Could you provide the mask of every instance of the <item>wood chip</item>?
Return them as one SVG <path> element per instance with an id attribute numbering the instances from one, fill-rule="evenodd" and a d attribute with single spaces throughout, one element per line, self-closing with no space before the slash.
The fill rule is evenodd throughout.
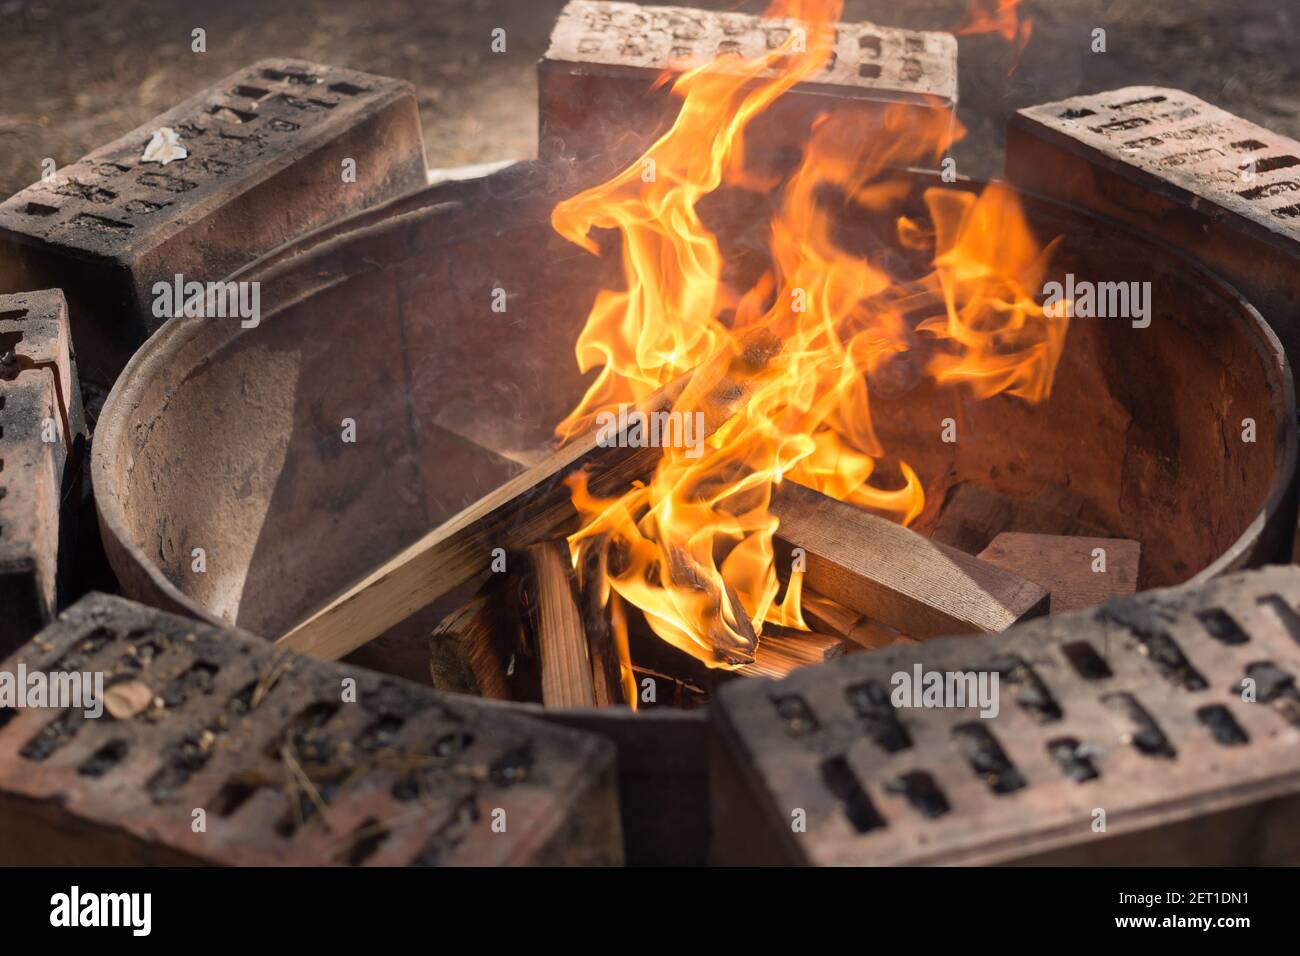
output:
<path id="1" fill-rule="evenodd" d="M 123 720 L 132 718 L 145 711 L 154 701 L 154 693 L 148 686 L 139 681 L 129 681 L 114 685 L 106 690 L 104 697 L 104 708 L 114 719 Z"/>

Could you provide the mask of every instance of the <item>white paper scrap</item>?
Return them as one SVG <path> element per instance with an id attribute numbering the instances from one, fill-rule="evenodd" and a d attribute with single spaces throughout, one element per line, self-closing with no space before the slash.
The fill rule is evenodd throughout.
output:
<path id="1" fill-rule="evenodd" d="M 142 163 L 156 162 L 164 166 L 174 160 L 184 159 L 188 154 L 186 149 L 180 145 L 180 138 L 174 130 L 168 127 L 162 127 L 154 131 L 141 159 Z"/>

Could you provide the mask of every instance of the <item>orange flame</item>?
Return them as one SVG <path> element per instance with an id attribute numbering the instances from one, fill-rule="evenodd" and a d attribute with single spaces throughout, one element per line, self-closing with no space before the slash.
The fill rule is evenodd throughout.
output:
<path id="1" fill-rule="evenodd" d="M 590 430 L 599 414 L 641 403 L 665 385 L 690 376 L 672 412 L 703 415 L 710 434 L 701 448 L 665 447 L 652 477 L 612 499 L 592 495 L 581 474 L 570 485 L 583 525 L 568 541 L 576 568 L 590 568 L 594 548 L 602 593 L 610 602 L 620 645 L 626 647 L 625 603 L 640 609 L 656 635 L 714 667 L 749 661 L 765 622 L 803 628 L 799 574 L 793 575 L 781 600 L 773 542 L 778 523 L 769 508 L 775 485 L 786 478 L 910 523 L 925 504 L 921 482 L 905 461 L 889 462 L 890 480 L 879 482 L 877 464 L 887 457 L 872 425 L 869 379 L 904 353 L 923 350 L 926 370 L 938 383 L 964 384 L 978 398 L 1006 392 L 1034 402 L 1047 395 L 1065 334 L 1065 317 L 1047 317 L 1035 300 L 1049 251 L 1037 246 L 1009 189 L 992 186 L 980 194 L 936 188 L 925 193 L 929 224 L 896 215 L 911 186 L 896 168 L 937 163 L 956 134 L 945 111 L 893 108 L 873 117 L 851 110 L 817 117 L 796 170 L 779 183 L 760 183 L 745 166 L 743 134 L 751 120 L 782 94 L 823 67 L 833 50 L 840 0 L 778 0 L 766 15 L 785 18 L 792 35 L 780 48 L 749 61 L 734 55 L 680 75 L 671 89 L 683 101 L 674 125 L 619 176 L 556 205 L 551 220 L 560 234 L 596 254 L 593 228 L 618 231 L 626 288 L 599 292 L 576 346 L 579 367 L 599 371 L 583 399 L 556 430 L 561 441 Z M 776 198 L 767 243 L 768 267 L 748 289 L 723 282 L 724 254 L 696 212 L 701 199 L 720 188 L 768 190 Z M 898 250 L 927 250 L 933 267 L 920 279 L 897 280 L 883 264 L 844 250 L 836 240 L 837 222 L 847 208 L 895 217 Z M 631 670 L 624 651 L 624 682 L 630 688 Z"/>
<path id="2" fill-rule="evenodd" d="M 1032 20 L 1027 17 L 1021 21 L 1018 14 L 1019 0 L 972 0 L 966 23 L 956 31 L 961 35 L 997 34 L 1013 48 L 1014 56 L 1009 72 L 1014 73 L 1020 58 L 1032 35 Z"/>

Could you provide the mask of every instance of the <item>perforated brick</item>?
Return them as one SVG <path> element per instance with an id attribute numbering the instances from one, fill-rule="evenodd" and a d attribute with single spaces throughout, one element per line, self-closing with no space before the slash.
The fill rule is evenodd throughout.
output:
<path id="1" fill-rule="evenodd" d="M 0 654 L 10 652 L 33 635 L 53 617 L 61 591 L 66 590 L 73 558 L 71 546 L 77 523 L 76 505 L 65 507 L 65 502 L 78 502 L 82 488 L 80 463 L 85 457 L 88 435 L 64 297 L 58 289 L 0 296 Z"/>
<path id="2" fill-rule="evenodd" d="M 1295 863 L 1300 856 L 1300 568 L 1287 566 L 1237 574 L 1197 587 L 1158 591 L 1019 626 L 997 635 L 950 639 L 850 656 L 819 668 L 805 669 L 778 683 L 753 680 L 727 685 L 713 709 L 715 741 L 712 769 L 714 859 L 724 863 L 881 864 L 1102 863 Z M 895 707 L 895 676 L 919 665 L 926 671 L 999 672 L 998 715 L 981 719 L 977 707 Z M 1243 699 L 1246 678 L 1253 682 L 1254 702 Z"/>
<path id="3" fill-rule="evenodd" d="M 21 368 L 10 350 L 7 359 L 0 355 L 0 653 L 8 653 L 33 636 L 56 613 L 61 491 L 67 454 L 55 376 L 46 368 Z"/>
<path id="4" fill-rule="evenodd" d="M 1019 110 L 1008 125 L 1007 177 L 1019 187 L 1107 215 L 1162 238 L 1230 281 L 1258 308 L 1282 342 L 1293 364 L 1300 360 L 1300 144 L 1179 90 L 1143 86 L 1087 95 Z"/>
<path id="5" fill-rule="evenodd" d="M 60 289 L 54 289 L 9 295 L 0 295 L 0 356 L 11 352 L 19 369 L 44 369 L 52 376 L 56 390 L 60 414 L 69 448 L 77 436 L 85 436 L 87 431 L 66 301 Z"/>
<path id="6" fill-rule="evenodd" d="M 261 61 L 226 78 L 142 126 L 0 204 L 0 292 L 60 287 L 68 298 L 84 376 L 108 385 L 135 348 L 165 319 L 154 315 L 152 286 L 180 275 L 197 282 L 221 279 L 263 253 L 320 225 L 423 186 L 427 178 L 414 89 L 406 82 L 303 61 L 274 59 Z M 188 156 L 165 164 L 141 162 L 155 129 L 175 129 Z M 355 159 L 355 182 L 344 182 L 343 161 Z"/>
<path id="7" fill-rule="evenodd" d="M 543 156 L 563 155 L 584 160 L 604 155 L 612 165 L 633 158 L 671 121 L 680 103 L 664 89 L 651 90 L 664 71 L 677 72 L 730 52 L 749 59 L 779 48 L 799 25 L 795 20 L 771 20 L 745 14 L 589 0 L 571 0 L 562 11 L 539 69 L 540 151 Z M 820 74 L 782 97 L 751 128 L 752 152 L 772 153 L 798 146 L 799 136 L 817 114 L 832 109 L 851 108 L 880 119 L 885 106 L 894 104 L 907 109 L 953 111 L 957 102 L 956 41 L 950 34 L 885 28 L 866 23 L 838 23 L 833 57 Z"/>
<path id="8" fill-rule="evenodd" d="M 408 865 L 610 863 L 622 861 L 611 744 L 598 737 L 544 724 L 465 698 L 442 695 L 409 682 L 286 654 L 253 636 L 203 625 L 98 593 L 81 600 L 2 665 L 0 672 L 103 672 L 111 695 L 134 702 L 91 719 L 77 709 L 0 709 L 0 864 L 85 864 L 152 863 Z M 346 701 L 347 680 L 355 680 L 355 702 Z"/>

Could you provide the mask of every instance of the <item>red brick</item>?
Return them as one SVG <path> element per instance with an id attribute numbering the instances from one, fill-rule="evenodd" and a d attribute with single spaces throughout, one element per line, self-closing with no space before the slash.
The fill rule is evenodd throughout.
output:
<path id="1" fill-rule="evenodd" d="M 751 58 L 780 46 L 796 21 L 766 20 L 750 15 L 595 0 L 570 0 L 561 14 L 539 68 L 540 153 L 544 157 L 565 156 L 585 160 L 599 156 L 612 167 L 637 157 L 670 122 L 681 102 L 664 90 L 650 91 L 665 69 L 676 71 L 729 50 Z M 821 75 L 786 94 L 750 127 L 751 155 L 772 154 L 796 148 L 811 119 L 826 110 L 851 109 L 878 120 L 891 103 L 919 111 L 940 110 L 952 114 L 957 104 L 956 41 L 950 34 L 885 28 L 865 23 L 838 23 L 834 56 Z"/>
<path id="2" fill-rule="evenodd" d="M 6 378 L 6 364 L 0 364 L 0 653 L 7 653 L 25 641 L 51 619 L 56 610 L 61 490 L 67 451 L 61 422 L 55 378 L 47 368 L 19 369 L 15 360 L 7 363 L 12 375 Z"/>
<path id="3" fill-rule="evenodd" d="M 713 857 L 718 863 L 889 864 L 1263 864 L 1300 863 L 1300 568 L 1289 566 L 1233 574 L 1202 585 L 1157 591 L 1014 627 L 999 635 L 944 639 L 850 656 L 775 683 L 751 679 L 726 686 L 711 707 L 714 730 L 712 773 Z M 976 707 L 894 708 L 892 676 L 920 664 L 927 671 L 998 671 L 1001 705 L 997 716 L 982 720 Z M 1256 702 L 1244 702 L 1240 682 L 1248 676 L 1256 683 Z M 793 830 L 795 810 L 806 814 L 806 833 Z M 1105 810 L 1105 832 L 1094 832 L 1095 809 Z"/>
<path id="4" fill-rule="evenodd" d="M 61 417 L 69 444 L 79 435 L 86 435 L 87 431 L 66 301 L 60 289 L 0 296 L 0 353 L 11 351 L 16 355 L 18 366 L 23 369 L 36 368 L 47 370 L 54 378 Z"/>
<path id="5" fill-rule="evenodd" d="M 96 593 L 77 603 L 0 667 L 13 674 L 21 662 L 30 670 L 103 672 L 106 684 L 140 681 L 156 696 L 153 706 L 132 716 L 84 719 L 80 710 L 0 710 L 0 864 L 131 864 L 191 862 L 256 865 L 610 864 L 622 861 L 612 746 L 600 737 L 546 725 L 493 706 L 358 669 L 289 655 L 246 633 L 217 628 Z M 320 812 L 292 768 L 295 763 L 310 777 L 327 810 Z M 342 701 L 343 680 L 356 680 L 356 703 Z M 205 810 L 206 832 L 194 832 L 194 809 Z M 504 812 L 505 832 L 493 831 L 496 810 Z"/>
<path id="6" fill-rule="evenodd" d="M 60 287 L 68 298 L 84 376 L 89 380 L 109 385 L 130 354 L 163 321 L 153 315 L 153 283 L 178 275 L 199 282 L 221 279 L 265 252 L 316 227 L 425 185 L 426 175 L 423 145 L 413 87 L 404 82 L 300 60 L 263 60 L 224 79 L 149 122 L 0 204 L 0 292 Z M 189 156 L 164 165 L 140 162 L 146 145 L 160 126 L 176 130 Z M 356 160 L 356 183 L 342 182 L 343 159 Z"/>
<path id="7" fill-rule="evenodd" d="M 1141 85 L 1020 109 L 1008 124 L 1006 177 L 1023 190 L 1068 202 L 1135 226 L 1174 245 L 1235 285 L 1261 313 L 1282 342 L 1293 365 L 1300 360 L 1300 144 L 1179 90 Z"/>

